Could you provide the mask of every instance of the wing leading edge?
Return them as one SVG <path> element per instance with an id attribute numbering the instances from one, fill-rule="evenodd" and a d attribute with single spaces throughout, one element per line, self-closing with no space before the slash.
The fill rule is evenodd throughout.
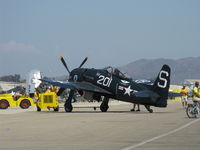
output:
<path id="1" fill-rule="evenodd" d="M 86 82 L 63 82 L 50 80 L 44 79 L 39 79 L 43 82 L 46 82 L 54 86 L 57 86 L 62 88 L 66 88 L 74 90 L 76 89 L 79 90 L 79 89 L 87 91 L 101 93 L 108 94 L 112 94 L 112 93 L 108 91 L 94 85 Z"/>

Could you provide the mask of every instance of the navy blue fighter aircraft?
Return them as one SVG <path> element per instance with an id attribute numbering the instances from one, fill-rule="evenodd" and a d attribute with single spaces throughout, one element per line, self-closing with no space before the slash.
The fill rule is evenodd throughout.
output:
<path id="1" fill-rule="evenodd" d="M 167 65 L 163 65 L 154 83 L 151 85 L 140 83 L 135 82 L 117 69 L 112 67 L 107 67 L 103 69 L 85 68 L 81 68 L 87 60 L 87 56 L 83 61 L 79 67 L 71 71 L 68 68 L 65 60 L 61 56 L 61 61 L 69 73 L 69 78 L 67 82 L 62 82 L 51 80 L 41 79 L 41 81 L 46 82 L 50 84 L 55 86 L 60 87 L 60 89 L 57 94 L 59 95 L 66 89 L 70 89 L 69 97 L 67 99 L 64 106 L 66 112 L 70 112 L 73 110 L 72 101 L 75 92 L 77 92 L 85 98 L 89 100 L 95 100 L 99 101 L 103 98 L 100 108 L 101 112 L 105 112 L 109 109 L 108 103 L 110 98 L 126 102 L 140 104 L 144 105 L 149 112 L 154 112 L 149 106 L 162 107 L 167 107 L 167 100 L 169 92 L 170 80 L 170 67 Z"/>

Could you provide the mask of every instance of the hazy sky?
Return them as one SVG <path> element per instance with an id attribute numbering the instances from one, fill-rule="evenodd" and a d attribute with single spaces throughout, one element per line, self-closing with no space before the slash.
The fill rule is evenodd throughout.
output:
<path id="1" fill-rule="evenodd" d="M 39 69 L 47 75 L 51 76 L 64 75 L 66 71 L 59 60 L 59 56 L 64 56 L 70 69 L 70 70 L 80 65 L 85 56 L 90 56 L 84 67 L 88 67 L 101 68 L 109 65 L 116 66 L 121 66 L 136 60 L 143 58 L 151 59 L 154 58 L 171 58 L 175 59 L 193 56 L 200 56 L 200 0 L 105 0 L 0 0 L 0 76 L 9 74 L 18 73 L 23 75 L 32 69 Z"/>

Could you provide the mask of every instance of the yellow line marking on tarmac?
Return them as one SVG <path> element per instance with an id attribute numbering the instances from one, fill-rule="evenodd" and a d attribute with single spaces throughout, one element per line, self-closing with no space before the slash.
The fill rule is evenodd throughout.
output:
<path id="1" fill-rule="evenodd" d="M 134 149 L 138 147 L 142 146 L 146 144 L 161 138 L 169 135 L 179 131 L 197 122 L 200 120 L 200 117 L 199 119 L 193 120 L 193 121 L 186 124 L 178 128 L 168 132 L 152 138 L 144 141 L 137 144 L 135 144 L 131 146 L 121 149 L 123 150 L 129 150 Z"/>

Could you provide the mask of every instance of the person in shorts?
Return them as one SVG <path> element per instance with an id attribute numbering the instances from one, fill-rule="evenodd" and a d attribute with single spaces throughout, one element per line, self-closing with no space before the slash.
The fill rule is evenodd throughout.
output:
<path id="1" fill-rule="evenodd" d="M 184 84 L 180 92 L 181 94 L 181 99 L 182 105 L 185 109 L 187 107 L 188 95 L 188 90 Z"/>

